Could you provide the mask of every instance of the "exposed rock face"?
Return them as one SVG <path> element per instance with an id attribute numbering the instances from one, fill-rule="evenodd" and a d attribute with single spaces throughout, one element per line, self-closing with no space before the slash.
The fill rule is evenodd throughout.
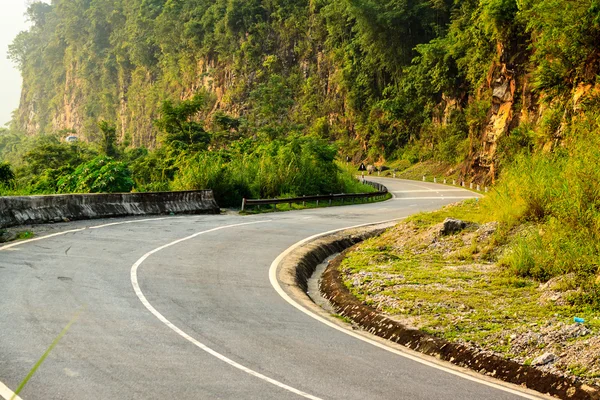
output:
<path id="1" fill-rule="evenodd" d="M 471 132 L 474 145 L 479 144 L 478 150 L 472 153 L 463 171 L 463 175 L 482 183 L 493 183 L 497 176 L 498 150 L 499 141 L 522 122 L 527 122 L 535 126 L 549 107 L 542 106 L 539 96 L 532 91 L 529 73 L 523 68 L 526 62 L 513 55 L 522 53 L 523 49 L 506 49 L 500 42 L 497 46 L 497 52 L 500 62 L 494 64 L 489 73 L 486 90 L 491 91 L 491 106 L 484 126 L 480 132 Z M 586 100 L 600 95 L 600 85 L 581 84 L 573 90 L 572 96 L 573 112 L 575 116 L 580 112 Z M 544 151 L 549 151 L 560 143 L 564 126 L 563 122 L 543 146 Z"/>
<path id="2" fill-rule="evenodd" d="M 514 109 L 518 83 L 524 84 L 517 81 L 516 66 L 511 63 L 504 61 L 510 56 L 502 44 L 497 44 L 497 51 L 501 62 L 492 66 L 488 78 L 487 84 L 492 93 L 491 109 L 488 113 L 487 123 L 479 134 L 481 146 L 479 151 L 473 154 L 469 168 L 464 175 L 478 176 L 480 181 L 487 182 L 494 181 L 497 172 L 496 168 L 498 141 L 513 127 L 517 125 L 520 117 L 520 110 Z"/>
<path id="3" fill-rule="evenodd" d="M 41 132 L 75 131 L 83 141 L 94 141 L 99 131 L 95 123 L 104 119 L 116 122 L 121 141 L 129 138 L 131 145 L 153 147 L 156 143 L 156 133 L 153 121 L 159 117 L 162 101 L 166 99 L 190 99 L 201 87 L 214 97 L 214 107 L 209 113 L 222 109 L 233 115 L 240 114 L 236 104 L 228 103 L 223 99 L 225 94 L 236 82 L 236 77 L 232 74 L 230 66 L 207 58 L 198 60 L 188 80 L 172 82 L 168 89 L 162 88 L 163 83 L 150 73 L 132 69 L 126 65 L 118 65 L 118 76 L 106 97 L 108 103 L 98 106 L 98 94 L 88 89 L 91 85 L 83 67 L 75 60 L 65 66 L 64 84 L 58 85 L 55 93 L 38 93 L 24 80 L 20 106 L 15 115 L 15 127 L 29 135 L 35 135 Z"/>

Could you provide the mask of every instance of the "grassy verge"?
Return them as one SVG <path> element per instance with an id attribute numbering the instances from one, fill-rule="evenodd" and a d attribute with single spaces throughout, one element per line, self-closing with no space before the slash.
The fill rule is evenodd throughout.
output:
<path id="1" fill-rule="evenodd" d="M 35 236 L 34 232 L 30 231 L 31 230 L 13 232 L 8 229 L 0 229 L 0 243 L 3 243 L 11 241 L 20 240 L 25 240 L 33 238 Z"/>
<path id="2" fill-rule="evenodd" d="M 435 176 L 441 182 L 445 178 L 450 182 L 454 179 L 459 180 L 459 170 L 455 168 L 449 163 L 430 160 L 411 165 L 404 160 L 394 160 L 385 164 L 386 170 L 379 173 L 375 172 L 370 176 L 392 177 L 396 169 L 396 178 L 414 180 L 422 180 L 423 176 L 426 176 L 428 181 L 432 181 Z M 352 171 L 354 175 L 360 174 L 356 167 L 352 167 Z M 345 169 L 350 170 L 350 166 Z M 365 172 L 365 176 L 369 176 Z"/>
<path id="3" fill-rule="evenodd" d="M 581 290 L 576 284 L 574 274 L 563 274 L 546 281 L 517 273 L 505 259 L 514 257 L 515 241 L 528 227 L 524 225 L 508 228 L 493 221 L 487 202 L 469 201 L 451 206 L 436 212 L 414 216 L 379 237 L 364 242 L 346 257 L 341 266 L 346 286 L 363 302 L 411 326 L 447 340 L 462 342 L 479 349 L 490 351 L 525 364 L 531 364 L 541 354 L 550 353 L 557 357 L 555 361 L 540 367 L 578 376 L 594 384 L 600 383 L 600 362 L 597 356 L 600 351 L 600 315 L 593 307 L 578 300 Z M 445 236 L 439 232 L 446 217 L 458 218 L 471 222 L 463 232 Z M 584 318 L 585 324 L 574 324 L 574 317 Z"/>

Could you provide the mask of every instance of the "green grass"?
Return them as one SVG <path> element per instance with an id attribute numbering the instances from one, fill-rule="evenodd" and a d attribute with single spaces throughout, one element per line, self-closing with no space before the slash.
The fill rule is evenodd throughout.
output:
<path id="1" fill-rule="evenodd" d="M 455 179 L 458 180 L 458 170 L 453 170 L 451 164 L 445 162 L 431 161 L 427 161 L 415 164 L 397 174 L 397 178 L 417 180 L 422 180 L 423 175 L 431 182 L 435 176 L 441 181 L 444 177 L 449 180 Z"/>
<path id="2" fill-rule="evenodd" d="M 31 231 L 23 231 L 16 234 L 15 240 L 25 240 L 30 239 L 34 237 L 34 233 Z"/>
<path id="3" fill-rule="evenodd" d="M 449 216 L 480 224 L 491 222 L 492 215 L 483 201 L 469 200 L 434 212 L 417 214 L 378 237 L 363 242 L 344 259 L 340 267 L 344 277 L 344 283 L 358 299 L 388 314 L 406 321 L 411 325 L 433 335 L 453 341 L 471 342 L 509 357 L 513 356 L 508 336 L 530 330 L 537 331 L 547 324 L 572 324 L 574 316 L 585 318 L 587 327 L 595 333 L 600 332 L 600 320 L 598 312 L 588 304 L 572 300 L 556 303 L 545 298 L 538 279 L 516 271 L 510 266 L 497 260 L 504 260 L 506 251 L 512 251 L 512 244 L 516 231 L 499 229 L 494 233 L 481 237 L 477 230 L 478 225 L 472 225 L 459 234 L 442 237 L 437 234 L 441 222 Z M 553 289 L 565 293 L 574 288 L 571 282 L 557 284 Z"/>
<path id="4" fill-rule="evenodd" d="M 477 199 L 473 199 L 445 207 L 437 211 L 420 213 L 409 217 L 406 221 L 415 223 L 419 228 L 426 228 L 442 222 L 447 218 L 455 218 L 477 223 L 484 223 L 493 221 L 488 213 L 486 208 L 482 207 L 481 200 Z"/>
<path id="5" fill-rule="evenodd" d="M 346 317 L 336 313 L 333 313 L 332 316 L 340 320 L 345 323 L 349 324 L 353 324 L 353 321 Z"/>

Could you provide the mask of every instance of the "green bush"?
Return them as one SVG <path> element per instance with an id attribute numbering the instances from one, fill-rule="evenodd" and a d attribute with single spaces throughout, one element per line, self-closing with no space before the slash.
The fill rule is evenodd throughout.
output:
<path id="1" fill-rule="evenodd" d="M 182 190 L 212 188 L 218 203 L 223 206 L 239 206 L 242 198 L 271 198 L 278 197 L 285 193 L 293 196 L 366 191 L 373 189 L 359 184 L 349 170 L 343 170 L 335 163 L 336 149 L 321 139 L 295 137 L 288 141 L 275 141 L 264 144 L 257 144 L 250 150 L 237 149 L 218 152 L 204 152 L 182 157 L 177 164 L 178 170 L 172 185 L 173 189 Z"/>
<path id="2" fill-rule="evenodd" d="M 125 164 L 106 156 L 100 156 L 90 161 L 77 167 L 74 172 L 59 179 L 58 184 L 59 190 L 64 193 L 106 193 L 129 192 L 134 188 L 134 183 L 131 177 L 131 173 Z"/>

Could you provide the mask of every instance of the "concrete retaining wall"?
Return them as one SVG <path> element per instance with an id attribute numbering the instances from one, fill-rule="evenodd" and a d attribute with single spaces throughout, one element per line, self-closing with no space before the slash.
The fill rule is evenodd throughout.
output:
<path id="1" fill-rule="evenodd" d="M 212 190 L 203 190 L 199 191 L 138 193 L 96 194 L 77 194 L 40 196 L 0 197 L 0 228 L 26 224 L 36 224 L 69 220 L 160 214 L 214 214 L 219 213 L 219 208 L 214 198 Z"/>

